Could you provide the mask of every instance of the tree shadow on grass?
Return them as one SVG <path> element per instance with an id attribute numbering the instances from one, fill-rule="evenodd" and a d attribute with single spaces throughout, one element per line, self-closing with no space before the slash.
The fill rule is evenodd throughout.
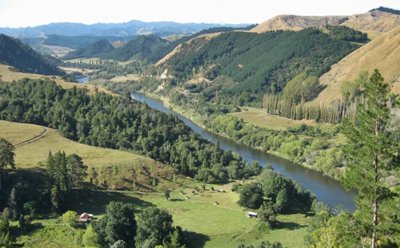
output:
<path id="1" fill-rule="evenodd" d="M 284 229 L 293 230 L 306 227 L 306 225 L 302 225 L 297 223 L 291 222 L 285 222 L 277 221 L 274 225 L 274 229 Z"/>
<path id="2" fill-rule="evenodd" d="M 188 247 L 191 248 L 199 248 L 204 247 L 206 242 L 210 240 L 209 236 L 203 234 L 190 231 L 184 231 L 185 239 L 186 237 Z"/>
<path id="3" fill-rule="evenodd" d="M 169 201 L 173 202 L 177 202 L 186 201 L 184 199 L 174 198 L 170 198 Z"/>
<path id="4" fill-rule="evenodd" d="M 115 191 L 111 191 L 88 189 L 82 190 L 74 190 L 70 193 L 68 198 L 67 209 L 76 210 L 78 213 L 87 212 L 91 213 L 95 215 L 103 214 L 106 210 L 106 206 L 112 201 L 132 204 L 138 213 L 143 208 L 151 207 L 155 207 L 155 205 L 149 202 L 144 201 L 136 197 L 131 196 Z"/>
<path id="5" fill-rule="evenodd" d="M 40 223 L 35 222 L 37 223 L 32 223 L 28 225 L 27 226 L 27 227 L 23 230 L 17 226 L 12 226 L 11 228 L 11 232 L 12 236 L 17 237 L 21 235 L 29 235 L 42 228 L 43 228 L 43 225 Z"/>

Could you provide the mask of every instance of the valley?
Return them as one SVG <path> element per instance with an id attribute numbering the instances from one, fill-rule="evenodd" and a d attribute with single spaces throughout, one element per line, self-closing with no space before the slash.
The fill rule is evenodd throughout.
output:
<path id="1" fill-rule="evenodd" d="M 61 22 L 21 28 L 0 27 L 0 247 L 78 247 L 147 248 L 232 247 L 243 248 L 324 247 L 400 247 L 400 223 L 398 208 L 400 201 L 400 48 L 400 10 L 384 7 L 375 7 L 366 12 L 301 15 L 276 13 L 254 24 L 187 23 L 159 21 L 127 21 L 116 23 L 90 23 Z"/>

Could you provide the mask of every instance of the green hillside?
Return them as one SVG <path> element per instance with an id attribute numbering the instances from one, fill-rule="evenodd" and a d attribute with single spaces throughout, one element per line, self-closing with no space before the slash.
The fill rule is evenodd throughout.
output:
<path id="1" fill-rule="evenodd" d="M 195 88 L 194 92 L 203 91 L 207 99 L 216 99 L 217 91 L 219 100 L 224 99 L 231 102 L 241 103 L 241 98 L 246 102 L 260 102 L 263 94 L 267 92 L 278 93 L 282 91 L 286 83 L 304 71 L 308 76 L 319 76 L 330 69 L 330 66 L 360 46 L 315 29 L 307 29 L 298 32 L 288 31 L 279 31 L 260 34 L 240 32 L 232 32 L 224 33 L 208 41 L 204 39 L 198 42 L 185 43 L 179 52 L 170 58 L 164 65 L 179 82 L 191 79 L 195 74 L 202 73 L 212 84 L 206 85 L 188 86 Z M 352 38 L 345 36 L 347 40 Z"/>
<path id="2" fill-rule="evenodd" d="M 161 58 L 171 50 L 172 50 L 176 42 L 172 42 L 158 37 L 154 35 L 142 35 L 135 38 L 124 45 L 115 49 L 107 40 L 100 40 L 86 47 L 70 53 L 65 56 L 64 59 L 87 58 L 95 58 L 108 59 L 120 61 L 125 61 L 133 59 L 136 59 L 145 61 L 154 62 Z"/>
<path id="3" fill-rule="evenodd" d="M 103 39 L 93 43 L 86 47 L 72 52 L 63 57 L 64 59 L 68 59 L 85 58 L 98 57 L 105 53 L 112 51 L 114 48 L 107 40 Z"/>
<path id="4" fill-rule="evenodd" d="M 17 39 L 1 34 L 0 35 L 0 64 L 8 64 L 21 71 L 24 72 L 34 73 L 48 75 L 61 75 L 64 73 L 54 65 L 50 63 L 48 59 L 46 59 L 36 52 L 34 50 Z"/>

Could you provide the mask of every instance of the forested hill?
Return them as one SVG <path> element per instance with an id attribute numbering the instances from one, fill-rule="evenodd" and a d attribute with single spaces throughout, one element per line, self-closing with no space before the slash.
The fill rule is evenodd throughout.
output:
<path id="1" fill-rule="evenodd" d="M 123 46 L 107 52 L 103 53 L 100 57 L 106 59 L 112 59 L 122 61 L 126 61 L 133 58 L 152 61 L 159 59 L 160 54 L 164 54 L 164 50 L 169 48 L 170 42 L 154 35 L 148 35 L 146 36 L 139 36 L 129 42 Z"/>
<path id="2" fill-rule="evenodd" d="M 92 96 L 86 95 L 87 91 L 75 89 L 65 90 L 52 81 L 48 80 L 36 80 L 24 79 L 11 84 L 0 84 L 0 119 L 17 122 L 26 122 L 50 127 L 60 130 L 62 134 L 68 138 L 90 145 L 117 149 L 132 150 L 151 157 L 161 162 L 173 166 L 176 171 L 182 174 L 193 177 L 204 182 L 225 182 L 229 179 L 236 179 L 248 177 L 257 174 L 260 169 L 257 163 L 251 167 L 246 165 L 240 156 L 229 151 L 223 151 L 217 146 L 205 140 L 195 133 L 175 116 L 169 115 L 150 109 L 147 105 L 132 101 L 129 94 L 124 97 L 107 95 L 103 93 L 98 93 Z"/>
<path id="3" fill-rule="evenodd" d="M 115 49 L 114 48 L 107 40 L 103 39 L 102 39 L 91 44 L 86 47 L 72 52 L 63 57 L 63 59 L 87 58 L 95 57 L 99 57 L 103 55 L 103 54 L 111 51 Z"/>
<path id="4" fill-rule="evenodd" d="M 48 75 L 63 75 L 63 72 L 54 65 L 51 64 L 48 59 L 46 59 L 36 52 L 34 50 L 17 39 L 1 34 L 0 35 L 0 63 L 5 64 L 12 66 L 18 70 L 25 72 L 41 74 Z"/>
<path id="5" fill-rule="evenodd" d="M 94 58 L 111 59 L 121 61 L 126 61 L 133 58 L 154 62 L 158 61 L 180 44 L 199 36 L 205 34 L 238 30 L 248 30 L 255 26 L 248 26 L 240 29 L 232 27 L 217 27 L 203 30 L 192 35 L 183 37 L 174 41 L 167 40 L 154 35 L 141 35 L 134 38 L 121 47 L 114 49 L 110 43 L 110 37 L 92 43 L 85 47 L 72 52 L 63 57 L 64 59 L 87 58 Z M 74 40 L 70 39 L 71 43 Z M 62 39 L 65 40 L 66 36 Z"/>
<path id="6" fill-rule="evenodd" d="M 243 32 L 232 32 L 224 33 L 210 40 L 204 39 L 199 42 L 186 43 L 177 53 L 169 58 L 162 66 L 168 68 L 170 73 L 179 81 L 189 80 L 195 75 L 202 74 L 212 84 L 204 85 L 209 99 L 216 97 L 215 92 L 218 92 L 218 98 L 236 99 L 242 95 L 245 99 L 250 99 L 248 95 L 256 96 L 256 100 L 260 101 L 264 92 L 281 93 L 287 82 L 304 72 L 309 76 L 319 76 L 329 70 L 330 66 L 360 46 L 349 42 L 346 34 L 346 40 L 342 40 L 343 34 L 335 36 L 334 32 L 328 34 L 316 29 L 308 29 L 297 32 L 288 31 L 278 31 L 259 34 Z M 200 86 L 196 86 L 197 92 Z"/>
<path id="7" fill-rule="evenodd" d="M 157 61 L 170 51 L 175 46 L 175 42 L 171 42 L 167 40 L 161 38 L 154 35 L 141 35 L 143 36 L 138 36 L 127 43 L 121 47 L 115 48 L 106 40 L 101 40 L 94 43 L 90 45 L 85 48 L 74 51 L 64 56 L 64 59 L 87 58 L 94 58 L 109 59 L 121 61 L 126 61 L 132 59 L 136 59 L 144 61 L 153 62 Z"/>

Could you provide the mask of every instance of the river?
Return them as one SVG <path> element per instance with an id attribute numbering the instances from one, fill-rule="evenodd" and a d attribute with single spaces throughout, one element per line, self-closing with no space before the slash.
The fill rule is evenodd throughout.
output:
<path id="1" fill-rule="evenodd" d="M 200 127 L 189 119 L 173 111 L 164 105 L 162 101 L 156 100 L 136 92 L 131 95 L 133 99 L 146 104 L 152 108 L 162 112 L 175 115 L 195 132 L 207 140 L 215 144 L 219 144 L 220 148 L 224 150 L 228 149 L 239 154 L 243 159 L 250 163 L 254 161 L 258 161 L 262 165 L 270 164 L 275 171 L 288 178 L 294 180 L 315 194 L 318 200 L 326 202 L 329 206 L 334 207 L 339 205 L 343 206 L 346 210 L 354 211 L 356 207 L 355 206 L 354 198 L 356 194 L 354 191 L 347 191 L 341 186 L 339 182 L 321 174 L 321 173 L 314 171 L 289 161 L 247 146 L 242 144 L 239 144 L 230 139 L 220 136 Z"/>

